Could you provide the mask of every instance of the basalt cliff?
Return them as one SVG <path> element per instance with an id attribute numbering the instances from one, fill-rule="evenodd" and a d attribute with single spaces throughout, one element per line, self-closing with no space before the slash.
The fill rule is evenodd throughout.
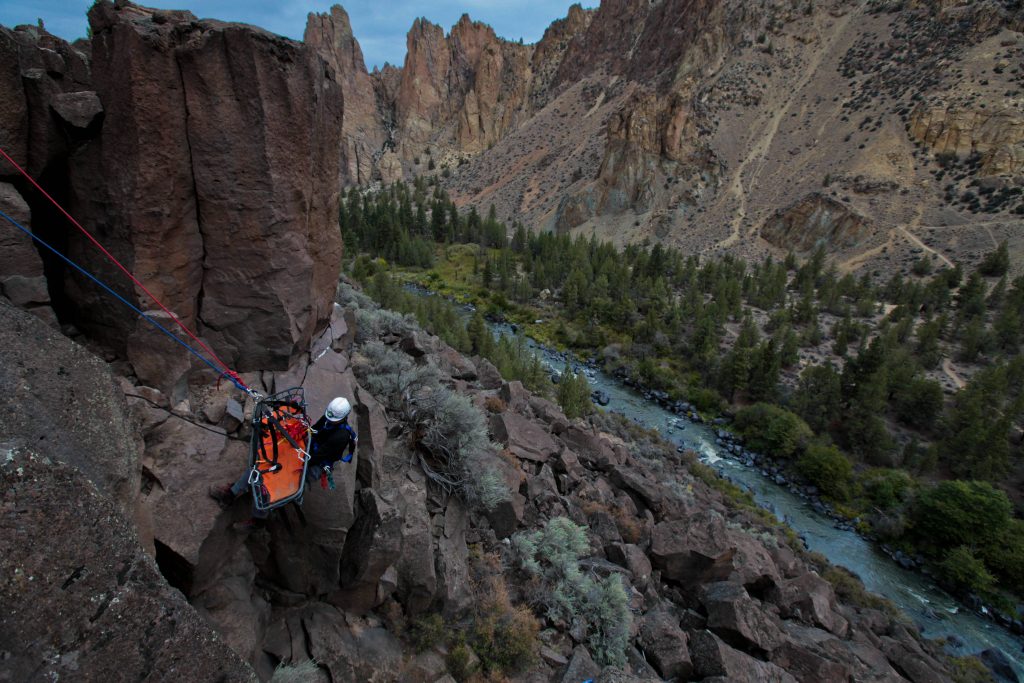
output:
<path id="1" fill-rule="evenodd" d="M 544 174 L 567 163 L 558 146 L 520 156 L 516 136 L 539 134 L 562 145 L 592 145 L 573 192 L 561 194 L 583 224 L 682 192 L 725 192 L 723 152 L 704 141 L 708 124 L 686 89 L 744 51 L 745 31 L 773 15 L 723 3 L 604 4 L 597 12 L 573 8 L 535 47 L 501 42 L 487 27 L 464 20 L 448 35 L 423 20 L 414 26 L 405 67 L 367 75 L 342 11 L 311 19 L 304 44 L 256 28 L 103 0 L 90 9 L 91 40 L 70 45 L 35 27 L 0 28 L 4 98 L 0 111 L 0 145 L 146 286 L 133 283 L 9 163 L 0 164 L 0 209 L 109 285 L 108 291 L 6 223 L 0 233 L 0 599 L 1 680 L 271 680 L 281 664 L 317 681 L 453 681 L 500 671 L 517 681 L 946 681 L 952 676 L 947 654 L 824 558 L 806 552 L 793 534 L 721 492 L 722 482 L 655 436 L 610 416 L 573 420 L 481 359 L 464 357 L 401 316 L 380 310 L 341 278 L 337 196 L 342 183 L 410 173 L 416 165 L 450 166 L 452 186 L 484 172 L 484 160 L 502 155 L 536 181 L 529 199 L 543 206 L 556 191 Z M 336 394 L 350 397 L 360 442 L 356 460 L 336 469 L 334 490 L 311 487 L 302 506 L 276 512 L 265 527 L 247 533 L 232 526 L 249 515 L 248 498 L 221 509 L 206 489 L 234 480 L 246 467 L 252 400 L 113 296 L 171 327 L 160 301 L 258 393 L 302 386 L 314 415 Z M 838 215 L 845 232 L 864 230 L 870 217 L 820 192 L 771 216 L 769 234 L 828 230 Z M 462 443 L 462 429 L 475 431 L 489 494 L 474 498 L 438 475 L 440 444 Z M 939 131 L 966 120 L 932 111 L 911 117 L 924 145 L 957 146 L 968 138 Z M 1007 28 L 1002 8 L 966 39 L 984 42 Z M 570 555 L 528 533 L 570 533 Z M 808 21 L 857 23 L 849 16 L 812 8 Z M 979 167 L 999 168 L 1013 160 L 996 150 Z M 593 598 L 603 611 L 571 609 Z M 665 166 L 679 169 L 661 191 Z"/>

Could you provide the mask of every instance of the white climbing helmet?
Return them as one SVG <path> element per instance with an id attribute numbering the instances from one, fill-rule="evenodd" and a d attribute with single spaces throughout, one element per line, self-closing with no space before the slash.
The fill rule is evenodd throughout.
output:
<path id="1" fill-rule="evenodd" d="M 337 397 L 330 402 L 325 412 L 326 419 L 330 421 L 335 422 L 343 420 L 349 415 L 351 408 L 349 401 L 343 397 Z"/>

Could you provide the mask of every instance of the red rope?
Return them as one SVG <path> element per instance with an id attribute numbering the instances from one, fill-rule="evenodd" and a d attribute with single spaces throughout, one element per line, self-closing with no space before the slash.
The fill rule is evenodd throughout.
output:
<path id="1" fill-rule="evenodd" d="M 203 349 L 219 364 L 223 367 L 227 375 L 248 389 L 235 372 L 225 363 L 160 301 L 123 265 L 47 192 L 19 165 L 8 155 L 4 149 L 0 147 L 0 154 L 13 166 L 107 257 L 123 272 L 155 303 L 194 341 Z"/>

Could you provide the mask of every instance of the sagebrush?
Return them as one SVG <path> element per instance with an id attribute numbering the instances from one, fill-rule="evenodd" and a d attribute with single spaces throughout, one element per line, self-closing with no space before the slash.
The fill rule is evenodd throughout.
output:
<path id="1" fill-rule="evenodd" d="M 563 516 L 548 521 L 542 530 L 517 534 L 512 541 L 523 569 L 541 580 L 545 587 L 540 598 L 547 617 L 553 621 L 563 621 L 573 631 L 579 630 L 585 633 L 589 648 L 596 660 L 604 664 L 619 666 L 625 665 L 632 619 L 628 598 L 620 577 L 616 573 L 604 578 L 584 573 L 578 560 L 589 553 L 590 546 L 585 529 Z"/>

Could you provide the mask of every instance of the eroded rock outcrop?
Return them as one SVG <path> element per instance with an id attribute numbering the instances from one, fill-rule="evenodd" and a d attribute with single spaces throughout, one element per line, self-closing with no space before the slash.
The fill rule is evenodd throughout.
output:
<path id="1" fill-rule="evenodd" d="M 338 160 L 337 147 L 341 125 L 341 101 L 337 84 L 324 78 L 324 64 L 313 49 L 248 26 L 198 21 L 190 13 L 151 10 L 126 3 L 99 3 L 91 9 L 93 85 L 106 114 L 99 137 L 76 151 L 71 174 L 77 199 L 73 211 L 88 230 L 103 237 L 149 289 L 187 324 L 198 328 L 225 361 L 241 369 L 288 367 L 328 318 L 341 247 L 336 224 Z M 109 305 L 105 294 L 75 279 L 68 289 L 90 334 L 118 348 L 135 322 L 131 313 Z M 79 238 L 72 238 L 70 254 L 95 271 L 114 279 L 112 268 Z M 144 308 L 153 306 L 145 295 L 135 290 L 130 296 Z"/>
<path id="2" fill-rule="evenodd" d="M 0 447 L 0 484 L 4 491 L 4 503 L 0 510 L 0 566 L 4 577 L 0 589 L 5 609 L 0 621 L 0 636 L 5 644 L 5 674 L 13 680 L 67 679 L 84 680 L 213 680 L 245 682 L 255 680 L 252 670 L 160 575 L 153 560 L 145 554 L 131 525 L 119 507 L 78 470 L 31 451 Z"/>
<path id="3" fill-rule="evenodd" d="M 1003 175 L 1017 173 L 1024 167 L 1024 115 L 1015 107 L 995 107 L 991 109 L 974 109 L 967 107 L 932 107 L 921 105 L 912 112 L 910 120 L 910 133 L 915 139 L 925 143 L 936 155 L 953 155 L 966 158 L 977 153 L 981 161 L 981 173 L 985 175 Z"/>
<path id="4" fill-rule="evenodd" d="M 43 263 L 30 237 L 17 230 L 5 220 L 3 228 L 0 232 L 0 293 L 16 306 L 33 311 L 50 322 L 56 322 L 50 305 L 50 298 Z M 31 213 L 28 205 L 12 184 L 0 183 L 0 211 L 17 221 L 23 227 L 31 230 Z"/>
<path id="5" fill-rule="evenodd" d="M 339 85 L 343 106 L 343 117 L 341 125 L 341 180 L 343 184 L 368 184 L 373 178 L 375 161 L 382 151 L 386 139 L 385 124 L 378 102 L 373 79 L 367 71 L 360 46 L 354 37 L 348 15 L 340 5 L 333 5 L 328 14 L 309 14 L 304 35 L 304 42 L 317 50 L 331 68 L 331 76 Z"/>
<path id="6" fill-rule="evenodd" d="M 829 197 L 816 193 L 808 196 L 791 206 L 778 212 L 766 222 L 761 231 L 760 236 L 780 249 L 808 253 L 821 246 L 827 250 L 848 249 L 856 246 L 867 236 L 869 229 L 866 219 L 852 211 L 850 207 Z"/>

